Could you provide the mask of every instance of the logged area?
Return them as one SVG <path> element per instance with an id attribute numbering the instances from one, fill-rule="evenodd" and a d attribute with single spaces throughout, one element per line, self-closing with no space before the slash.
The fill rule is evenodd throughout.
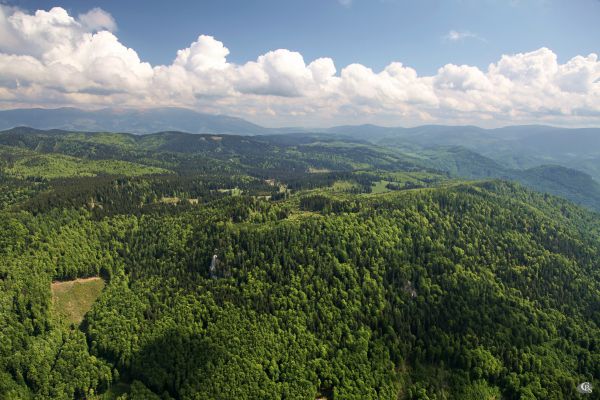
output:
<path id="1" fill-rule="evenodd" d="M 58 318 L 62 321 L 67 323 L 78 324 L 82 321 L 84 316 L 90 309 L 95 301 L 99 296 L 105 286 L 105 282 L 99 277 L 77 279 L 69 281 L 55 282 L 51 283 L 52 301 L 52 306 Z"/>

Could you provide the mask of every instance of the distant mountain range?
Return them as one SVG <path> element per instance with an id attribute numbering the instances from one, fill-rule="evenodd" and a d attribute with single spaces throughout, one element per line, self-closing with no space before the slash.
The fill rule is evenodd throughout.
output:
<path id="1" fill-rule="evenodd" d="M 371 127 L 335 128 L 336 130 L 352 137 L 361 137 L 360 132 L 370 137 L 373 143 L 387 147 L 393 147 L 406 151 L 412 151 L 445 146 L 461 146 L 493 160 L 508 168 L 524 169 L 554 164 L 586 172 L 600 182 L 600 128 L 587 128 L 573 129 L 534 125 L 528 126 L 512 126 L 494 129 L 485 129 L 473 126 L 435 126 L 431 125 L 412 128 L 391 128 Z"/>
<path id="2" fill-rule="evenodd" d="M 0 111 L 0 130 L 7 129 L 18 126 L 26 126 L 41 129 L 61 129 L 75 131 L 125 132 L 139 134 L 144 134 L 162 131 L 183 131 L 193 133 L 239 134 L 252 135 L 265 133 L 266 129 L 242 119 L 228 116 L 207 114 L 181 108 L 162 108 L 134 110 L 130 109 L 116 109 L 108 108 L 92 111 L 70 108 L 47 109 L 36 108 L 32 109 L 16 109 Z"/>
<path id="3" fill-rule="evenodd" d="M 238 118 L 221 115 L 213 115 L 180 108 L 160 108 L 144 110 L 120 109 L 105 109 L 90 111 L 75 108 L 39 109 L 17 109 L 0 111 L 0 130 L 20 126 L 26 126 L 41 129 L 61 129 L 73 131 L 86 131 L 123 132 L 143 134 L 165 131 L 180 131 L 193 133 L 250 135 L 296 134 L 296 136 L 317 135 L 331 135 L 338 138 L 357 140 L 395 149 L 406 154 L 425 151 L 439 147 L 462 147 L 486 157 L 509 169 L 527 169 L 547 165 L 557 165 L 583 171 L 600 182 L 600 128 L 573 129 L 534 125 L 522 126 L 511 126 L 494 129 L 486 129 L 474 126 L 458 126 L 428 125 L 410 128 L 394 127 L 384 127 L 373 125 L 343 126 L 316 129 L 298 128 L 266 128 Z"/>

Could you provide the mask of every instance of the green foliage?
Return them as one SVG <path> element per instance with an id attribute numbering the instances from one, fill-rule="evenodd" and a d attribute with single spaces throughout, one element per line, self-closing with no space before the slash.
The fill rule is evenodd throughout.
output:
<path id="1" fill-rule="evenodd" d="M 501 399 L 501 393 L 498 387 L 494 387 L 489 385 L 486 381 L 476 381 L 465 387 L 455 397 L 465 400 L 497 400 Z"/>
<path id="2" fill-rule="evenodd" d="M 173 133 L 142 138 L 123 135 L 47 135 L 22 139 L 18 134 L 2 140 L 27 151 L 35 142 L 41 155 L 50 148 L 91 155 L 115 146 L 121 157 L 138 156 L 149 148 L 159 148 L 155 162 L 194 166 L 193 173 L 138 177 L 108 176 L 70 179 L 2 181 L 15 194 L 0 211 L 0 398 L 47 399 L 204 399 L 208 398 L 445 399 L 575 399 L 577 383 L 600 377 L 600 313 L 597 306 L 600 295 L 600 217 L 557 198 L 528 191 L 517 185 L 496 181 L 474 183 L 450 182 L 429 171 L 394 170 L 388 158 L 367 171 L 293 172 L 310 164 L 320 168 L 370 163 L 374 148 L 336 143 L 293 143 L 295 156 L 266 158 L 256 149 L 242 155 L 240 139 L 194 137 L 196 149 L 182 157 L 187 140 Z M 89 303 L 78 311 L 84 320 L 78 326 L 61 323 L 52 300 L 52 281 L 100 276 L 107 282 L 97 300 L 91 291 L 79 292 Z M 217 165 L 195 164 L 194 153 L 208 150 L 240 158 L 233 161 L 217 158 Z M 373 182 L 388 181 L 388 193 L 368 194 Z M 281 143 L 271 139 L 271 150 L 281 150 Z M 164 197 L 181 200 L 166 205 Z M 274 179 L 277 166 L 287 165 Z M 226 193 L 239 188 L 236 197 Z"/>
<path id="3" fill-rule="evenodd" d="M 523 184 L 535 190 L 565 198 L 596 211 L 600 211 L 600 184 L 589 175 L 581 171 L 557 165 L 539 165 L 535 167 L 524 169 L 514 169 L 506 167 L 491 159 L 462 147 L 440 147 L 412 150 L 411 155 L 419 157 L 424 166 L 447 172 L 450 176 L 471 179 L 496 178 L 512 180 Z"/>
<path id="4" fill-rule="evenodd" d="M 40 154 L 19 149 L 0 147 L 0 159 L 7 159 L 4 173 L 10 176 L 25 178 L 32 177 L 50 179 L 69 177 L 76 177 L 106 175 L 115 175 L 132 176 L 169 173 L 165 169 L 148 166 L 121 160 L 87 160 L 59 154 Z M 18 155 L 16 161 L 11 159 Z"/>
<path id="5" fill-rule="evenodd" d="M 376 182 L 375 183 L 372 188 L 372 193 L 375 194 L 384 193 L 388 191 L 389 191 L 388 184 L 389 186 L 390 182 L 383 180 Z"/>

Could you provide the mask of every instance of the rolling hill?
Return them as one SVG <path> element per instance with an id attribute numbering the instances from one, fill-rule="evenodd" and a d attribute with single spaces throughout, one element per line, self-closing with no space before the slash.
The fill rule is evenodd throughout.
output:
<path id="1" fill-rule="evenodd" d="M 315 129 L 297 128 L 265 128 L 239 118 L 201 113 L 192 110 L 177 108 L 161 108 L 141 110 L 125 109 L 105 109 L 89 111 L 72 108 L 53 109 L 17 109 L 0 111 L 0 129 L 7 129 L 19 126 L 28 126 L 44 130 L 55 129 L 78 131 L 125 132 L 139 134 L 145 134 L 163 131 L 179 131 L 204 134 L 259 135 L 291 134 L 302 137 L 331 135 L 345 141 L 354 140 L 407 150 L 440 146 L 461 146 L 492 159 L 507 168 L 524 169 L 553 164 L 582 171 L 600 182 L 600 128 L 571 129 L 539 125 L 511 126 L 494 129 L 485 129 L 474 126 L 459 126 L 427 125 L 409 128 L 368 125 L 342 126 Z"/>
<path id="2" fill-rule="evenodd" d="M 421 158 L 424 164 L 431 168 L 446 172 L 453 177 L 460 178 L 479 179 L 494 178 L 515 181 L 540 192 L 547 193 L 562 197 L 600 212 L 600 184 L 589 175 L 578 170 L 558 165 L 542 165 L 530 168 L 521 169 L 505 167 L 493 159 L 481 155 L 464 147 L 459 146 L 422 148 L 418 150 L 412 149 L 410 155 Z"/>
<path id="3" fill-rule="evenodd" d="M 323 134 L 301 134 L 249 136 L 163 132 L 145 135 L 114 133 L 87 133 L 58 130 L 45 131 L 22 127 L 0 132 L 0 144 L 3 148 L 0 159 L 5 165 L 5 173 L 11 176 L 47 177 L 67 177 L 95 175 L 103 171 L 111 171 L 115 175 L 132 175 L 164 173 L 192 174 L 197 173 L 217 173 L 226 169 L 234 174 L 248 174 L 261 179 L 275 178 L 290 182 L 313 170 L 333 176 L 337 174 L 353 174 L 355 180 L 377 182 L 389 182 L 381 172 L 401 171 L 414 172 L 421 171 L 431 175 L 433 180 L 452 178 L 482 179 L 495 178 L 516 181 L 541 192 L 557 195 L 596 210 L 600 210 L 600 185 L 586 173 L 556 165 L 542 165 L 527 169 L 509 168 L 492 159 L 460 146 L 422 147 L 418 145 L 406 147 L 384 147 L 346 136 Z"/>
<path id="4" fill-rule="evenodd" d="M 515 170 L 461 146 L 397 148 L 327 133 L 253 136 L 167 132 L 144 135 L 39 130 L 19 127 L 0 134 L 0 399 L 87 399 L 91 400 L 229 398 L 362 399 L 560 400 L 576 398 L 576 384 L 598 377 L 599 297 L 600 218 L 596 214 L 558 197 L 532 191 L 506 178 L 595 207 L 598 187 L 588 175 L 556 165 Z"/>

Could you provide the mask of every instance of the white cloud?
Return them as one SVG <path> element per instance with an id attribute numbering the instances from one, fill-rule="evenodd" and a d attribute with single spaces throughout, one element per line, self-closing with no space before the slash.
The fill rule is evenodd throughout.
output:
<path id="1" fill-rule="evenodd" d="M 103 10 L 99 8 L 95 8 L 87 12 L 78 16 L 78 20 L 82 25 L 82 26 L 88 30 L 95 31 L 104 29 L 113 32 L 117 31 L 117 26 L 115 21 L 111 15 Z"/>
<path id="2" fill-rule="evenodd" d="M 493 89 L 491 82 L 485 74 L 477 68 L 475 67 L 464 65 L 459 66 L 452 64 L 448 64 L 439 69 L 437 74 L 434 79 L 434 84 L 436 88 L 444 90 L 470 91 L 475 90 L 483 91 Z"/>
<path id="3" fill-rule="evenodd" d="M 300 96 L 306 93 L 314 82 L 312 72 L 307 67 L 301 54 L 284 49 L 272 51 L 258 57 L 257 62 L 251 62 L 238 68 L 243 79 L 238 79 L 235 86 L 243 93 L 250 93 L 268 95 L 275 95 L 287 97 L 295 97 Z"/>
<path id="4" fill-rule="evenodd" d="M 210 36 L 201 35 L 187 48 L 177 51 L 171 64 L 153 66 L 141 60 L 135 50 L 124 46 L 115 34 L 116 22 L 105 12 L 97 8 L 74 19 L 61 7 L 29 14 L 20 10 L 0 5 L 0 108 L 72 105 L 82 107 L 125 106 L 137 107 L 178 106 L 245 117 L 269 125 L 325 125 L 341 123 L 379 123 L 390 124 L 449 123 L 502 124 L 532 122 L 580 125 L 600 123 L 600 62 L 597 55 L 577 56 L 561 64 L 553 51 L 543 48 L 529 52 L 502 56 L 485 70 L 473 66 L 448 64 L 441 67 L 433 76 L 420 76 L 415 69 L 394 61 L 379 72 L 358 63 L 338 69 L 330 57 L 307 61 L 300 53 L 284 49 L 270 51 L 243 65 L 228 61 L 229 51 L 223 43 Z"/>
<path id="5" fill-rule="evenodd" d="M 352 5 L 353 0 L 338 0 L 338 3 L 345 7 L 348 7 Z"/>
<path id="6" fill-rule="evenodd" d="M 63 8 L 54 8 L 49 11 L 37 11 L 33 16 L 15 9 L 11 15 L 0 12 L 0 30 L 9 33 L 0 40 L 0 64 L 6 66 L 1 71 L 3 81 L 18 81 L 21 86 L 39 85 L 66 93 L 100 91 L 104 93 L 129 91 L 134 92 L 145 89 L 147 82 L 152 76 L 152 67 L 147 63 L 142 63 L 134 50 L 127 48 L 121 44 L 116 36 L 107 30 L 95 31 L 100 27 L 108 24 L 113 19 L 97 8 L 82 16 L 84 23 L 72 18 Z M 89 24 L 96 25 L 93 29 Z"/>
<path id="7" fill-rule="evenodd" d="M 469 31 L 462 31 L 450 30 L 447 34 L 443 36 L 444 40 L 456 42 L 471 38 L 480 40 L 484 41 L 484 39 L 475 33 L 473 33 Z"/>

